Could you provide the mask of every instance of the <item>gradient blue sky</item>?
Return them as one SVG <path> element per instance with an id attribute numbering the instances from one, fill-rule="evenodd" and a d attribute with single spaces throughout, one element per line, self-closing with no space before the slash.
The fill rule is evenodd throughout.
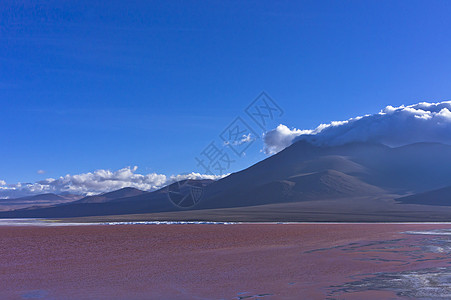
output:
<path id="1" fill-rule="evenodd" d="M 194 159 L 237 116 L 243 116 L 245 107 L 262 91 L 268 92 L 286 112 L 277 122 L 291 127 L 310 129 L 321 123 L 377 112 L 385 106 L 415 103 L 421 101 L 438 101 L 451 99 L 451 2 L 445 1 L 95 1 L 2 1 L 0 12 L 0 179 L 9 182 L 30 182 L 49 177 L 137 165 L 141 173 L 155 172 L 169 175 L 192 171 L 203 172 Z M 238 158 L 229 171 L 239 170 L 265 157 L 261 141 L 251 147 L 244 158 Z"/>

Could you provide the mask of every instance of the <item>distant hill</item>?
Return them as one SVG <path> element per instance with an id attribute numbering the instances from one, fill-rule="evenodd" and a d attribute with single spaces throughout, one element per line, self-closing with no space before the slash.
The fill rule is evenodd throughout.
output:
<path id="1" fill-rule="evenodd" d="M 124 214 L 134 214 L 146 212 L 152 212 L 175 211 L 179 209 L 168 199 L 167 187 L 158 190 L 153 192 L 145 192 L 131 188 L 127 188 L 97 196 L 83 198 L 87 202 L 77 201 L 41 208 L 29 208 L 5 212 L 0 212 L 0 218 L 5 217 L 41 218 L 50 217 L 70 217 L 91 216 Z M 212 180 L 192 180 L 205 187 L 213 182 Z M 133 196 L 126 196 L 135 194 Z M 92 200 L 95 202 L 90 202 Z"/>
<path id="2" fill-rule="evenodd" d="M 62 200 L 67 200 L 67 198 L 62 196 L 57 195 L 52 193 L 45 193 L 47 194 L 42 194 L 30 196 L 11 199 L 10 200 L 18 201 L 41 200 L 53 201 Z"/>
<path id="3" fill-rule="evenodd" d="M 58 195 L 51 193 L 42 194 L 36 195 L 17 198 L 4 199 L 0 199 L 0 210 L 7 210 L 27 208 L 34 207 L 42 207 L 60 204 L 77 200 L 81 198 L 82 196 L 70 194 Z"/>
<path id="4" fill-rule="evenodd" d="M 131 197 L 141 195 L 147 192 L 145 192 L 135 188 L 130 187 L 126 187 L 118 190 L 98 195 L 85 197 L 73 203 L 101 203 L 108 202 L 112 200 L 117 199 Z"/>
<path id="5" fill-rule="evenodd" d="M 396 199 L 398 201 L 402 203 L 411 204 L 433 205 L 444 206 L 451 206 L 451 186 L 435 190 L 417 194 Z"/>
<path id="6" fill-rule="evenodd" d="M 376 210 L 390 215 L 390 220 L 405 220 L 405 215 L 412 209 L 417 213 L 422 209 L 402 203 L 412 203 L 424 205 L 442 205 L 447 202 L 449 190 L 440 188 L 451 185 L 451 146 L 434 143 L 419 143 L 395 148 L 373 143 L 353 143 L 337 146 L 317 146 L 304 141 L 299 141 L 282 151 L 248 168 L 217 181 L 200 181 L 196 183 L 200 186 L 192 188 L 184 182 L 178 183 L 154 192 L 145 192 L 131 188 L 127 188 L 97 196 L 86 197 L 77 201 L 44 208 L 20 210 L 0 213 L 0 217 L 67 217 L 147 213 L 195 210 L 236 208 L 267 205 L 265 207 L 277 204 L 278 209 L 291 203 L 306 203 L 314 216 L 318 211 L 331 220 L 340 220 L 340 216 L 356 213 L 356 207 L 370 216 Z M 174 199 L 180 203 L 190 203 L 186 207 L 174 205 Z M 345 202 L 354 204 L 343 211 Z M 408 194 L 415 194 L 415 196 L 401 198 Z M 266 216 L 278 213 L 269 211 Z M 188 198 L 184 198 L 185 193 L 191 193 Z M 341 215 L 333 215 L 339 210 Z M 325 201 L 330 204 L 324 208 Z M 353 219 L 346 215 L 346 220 Z"/>

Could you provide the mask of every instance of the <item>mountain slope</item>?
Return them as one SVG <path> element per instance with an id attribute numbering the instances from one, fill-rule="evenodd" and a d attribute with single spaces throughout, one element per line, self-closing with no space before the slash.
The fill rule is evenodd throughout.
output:
<path id="1" fill-rule="evenodd" d="M 13 211 L 4 212 L 0 212 L 0 218 L 31 218 L 52 217 L 56 218 L 69 217 L 94 216 L 124 214 L 131 214 L 170 211 L 179 210 L 169 199 L 167 191 L 168 187 L 166 187 L 153 192 L 145 192 L 131 188 L 127 188 L 97 196 L 84 198 L 83 201 L 77 201 L 49 207 L 39 208 L 22 209 Z M 212 180 L 192 180 L 201 186 L 205 187 L 212 183 Z M 132 195 L 137 193 L 137 195 L 127 197 L 127 195 Z"/>
<path id="2" fill-rule="evenodd" d="M 326 170 L 319 172 L 295 175 L 283 180 L 276 180 L 261 185 L 251 186 L 247 188 L 237 189 L 211 196 L 200 203 L 199 208 L 220 208 L 247 206 L 291 202 L 314 201 L 349 197 L 375 196 L 382 195 L 387 192 L 382 189 L 368 184 L 355 177 L 343 173 L 335 170 Z"/>
<path id="3" fill-rule="evenodd" d="M 51 193 L 45 193 L 47 194 L 42 194 L 30 196 L 23 197 L 11 199 L 8 200 L 20 202 L 23 201 L 35 201 L 40 200 L 51 201 L 55 201 L 68 200 L 73 199 L 72 195 L 68 196 L 64 196 L 58 195 Z"/>
<path id="4" fill-rule="evenodd" d="M 403 147 L 393 148 L 379 144 L 365 143 L 355 143 L 333 147 L 327 147 L 315 146 L 303 141 L 299 141 L 282 151 L 242 171 L 233 174 L 208 186 L 205 199 L 199 206 L 204 207 L 215 207 L 209 200 L 214 200 L 215 205 L 223 204 L 229 201 L 242 206 L 255 205 L 255 201 L 248 192 L 255 190 L 260 186 L 277 181 L 290 181 L 290 178 L 307 173 L 315 173 L 327 171 L 336 171 L 354 178 L 354 179 L 377 188 L 380 193 L 392 193 L 405 194 L 411 192 L 417 193 L 442 187 L 446 182 L 451 183 L 451 154 L 451 146 L 431 143 L 415 144 Z M 278 202 L 275 198 L 262 200 L 261 203 Z M 245 193 L 252 198 L 246 199 L 242 198 Z M 360 192 L 365 192 L 366 188 L 359 188 Z M 327 196 L 323 193 L 321 197 Z"/>
<path id="5" fill-rule="evenodd" d="M 178 207 L 172 204 L 165 188 L 149 194 L 135 189 L 125 189 L 93 197 L 88 197 L 77 202 L 41 209 L 32 209 L 12 212 L 7 214 L 0 213 L 0 217 L 58 217 L 145 213 L 194 209 L 210 209 L 304 202 L 335 201 L 335 207 L 339 206 L 343 199 L 358 199 L 359 207 L 376 207 L 372 201 L 379 199 L 395 199 L 395 195 L 415 194 L 437 189 L 451 184 L 451 146 L 431 143 L 421 143 L 395 148 L 373 143 L 354 143 L 338 146 L 316 146 L 304 141 L 299 141 L 282 151 L 246 169 L 214 182 L 203 182 L 200 190 L 202 195 L 200 202 L 193 206 L 185 207 Z"/>
<path id="6" fill-rule="evenodd" d="M 451 206 L 451 186 L 435 190 L 417 194 L 396 199 L 398 201 L 402 203 L 411 204 L 433 205 L 442 206 Z"/>
<path id="7" fill-rule="evenodd" d="M 118 198 L 125 201 L 118 201 L 114 202 L 113 199 L 109 202 L 101 202 L 85 203 L 76 201 L 76 202 L 42 208 L 30 209 L 23 209 L 14 211 L 0 212 L 0 217 L 16 217 L 25 218 L 58 217 L 56 218 L 65 217 L 94 216 L 98 215 L 131 214 L 145 212 L 171 211 L 176 208 L 169 202 L 165 193 L 155 193 L 144 193 L 136 196 L 125 198 Z"/>
<path id="8" fill-rule="evenodd" d="M 77 195 L 70 194 L 58 195 L 51 193 L 42 194 L 36 195 L 17 198 L 4 199 L 0 199 L 0 211 L 5 211 L 9 210 L 26 208 L 35 207 L 40 206 L 38 207 L 50 206 L 74 201 L 80 199 L 81 197 Z"/>
<path id="9" fill-rule="evenodd" d="M 92 196 L 88 196 L 79 200 L 73 203 L 102 203 L 110 201 L 115 199 L 126 198 L 141 195 L 147 192 L 145 192 L 135 188 L 130 187 L 126 187 L 118 190 L 107 193 L 106 193 L 99 195 Z"/>

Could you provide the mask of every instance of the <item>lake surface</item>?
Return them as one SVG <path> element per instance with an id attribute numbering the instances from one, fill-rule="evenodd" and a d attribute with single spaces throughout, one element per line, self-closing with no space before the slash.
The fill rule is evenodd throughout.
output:
<path id="1" fill-rule="evenodd" d="M 0 241 L 0 298 L 5 299 L 267 299 L 401 299 L 405 298 L 432 299 L 451 298 L 451 224 L 213 224 L 132 224 L 119 226 L 64 224 L 44 226 L 40 223 L 55 223 L 42 220 L 16 220 L 11 223 L 0 221 Z"/>

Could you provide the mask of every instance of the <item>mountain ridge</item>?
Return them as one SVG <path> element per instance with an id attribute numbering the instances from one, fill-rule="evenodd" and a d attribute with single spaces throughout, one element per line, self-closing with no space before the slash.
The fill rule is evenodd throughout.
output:
<path id="1" fill-rule="evenodd" d="M 319 205 L 326 200 L 340 205 L 340 199 L 367 199 L 358 205 L 374 205 L 374 201 L 385 199 L 394 205 L 403 205 L 404 201 L 396 201 L 404 195 L 421 193 L 437 189 L 451 184 L 451 169 L 446 167 L 451 164 L 451 146 L 438 143 L 417 143 L 399 147 L 391 147 L 381 144 L 359 142 L 336 146 L 317 146 L 304 141 L 299 141 L 278 153 L 242 170 L 217 181 L 205 183 L 202 188 L 202 197 L 198 203 L 192 207 L 179 207 L 172 203 L 165 187 L 152 193 L 129 188 L 89 197 L 73 202 L 53 207 L 10 212 L 1 216 L 12 216 L 68 217 L 92 215 L 147 213 L 184 210 L 199 210 L 257 206 L 262 205 L 307 202 Z"/>

